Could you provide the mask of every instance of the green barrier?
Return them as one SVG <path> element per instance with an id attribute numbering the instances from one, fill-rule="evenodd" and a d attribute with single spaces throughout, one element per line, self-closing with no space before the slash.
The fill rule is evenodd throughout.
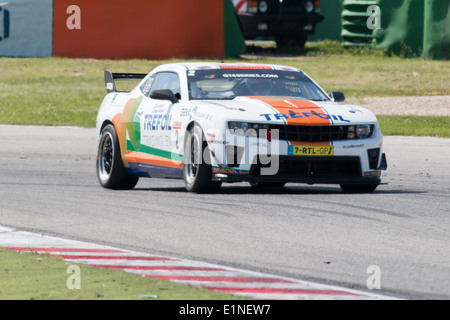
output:
<path id="1" fill-rule="evenodd" d="M 334 40 L 341 41 L 341 14 L 343 6 L 343 0 L 321 0 L 320 14 L 324 16 L 324 20 L 316 26 L 314 35 L 308 36 L 308 41 L 326 40 Z"/>
<path id="2" fill-rule="evenodd" d="M 367 20 L 370 18 L 371 14 L 366 11 L 371 5 L 375 5 L 377 4 L 375 0 L 371 1 L 359 0 L 344 0 L 342 15 L 342 33 L 341 31 L 342 44 L 344 47 L 357 46 L 364 46 L 373 43 L 373 30 L 367 27 Z"/>
<path id="3" fill-rule="evenodd" d="M 450 59 L 450 18 L 449 16 L 450 0 L 378 0 L 378 4 L 381 9 L 381 29 L 375 30 L 374 35 L 376 44 L 383 47 L 396 54 L 407 56 L 423 56 L 424 58 L 443 59 Z"/>
<path id="4" fill-rule="evenodd" d="M 424 15 L 423 8 L 424 4 L 424 0 L 378 0 L 378 4 L 381 9 L 381 29 L 374 29 L 374 35 L 376 44 L 381 46 L 396 54 L 405 55 L 420 55 L 422 51 L 423 43 Z"/>
<path id="5" fill-rule="evenodd" d="M 229 0 L 224 0 L 224 16 L 225 48 L 225 57 L 236 57 L 245 52 L 246 48 L 245 40 L 241 32 L 236 15 L 235 15 L 233 3 Z"/>
<path id="6" fill-rule="evenodd" d="M 450 0 L 425 0 L 424 17 L 424 28 L 423 53 L 425 58 L 438 59 L 450 59 Z"/>

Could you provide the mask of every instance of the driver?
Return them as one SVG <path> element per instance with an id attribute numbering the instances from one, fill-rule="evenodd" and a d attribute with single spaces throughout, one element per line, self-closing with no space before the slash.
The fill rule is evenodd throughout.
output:
<path id="1" fill-rule="evenodd" d="M 272 89 L 272 81 L 269 79 L 252 79 L 250 78 L 246 80 L 246 84 L 248 89 L 251 93 L 253 95 L 268 95 L 268 94 Z"/>

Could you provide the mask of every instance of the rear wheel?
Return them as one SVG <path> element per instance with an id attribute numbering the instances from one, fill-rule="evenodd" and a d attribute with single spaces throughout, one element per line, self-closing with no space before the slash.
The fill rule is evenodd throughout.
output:
<path id="1" fill-rule="evenodd" d="M 204 193 L 214 193 L 218 191 L 221 186 L 221 182 L 217 181 L 211 181 L 212 169 L 210 163 L 210 152 L 204 137 L 202 129 L 198 126 L 194 126 L 187 132 L 185 141 L 184 154 L 184 178 L 186 189 L 191 192 Z"/>
<path id="2" fill-rule="evenodd" d="M 341 184 L 340 186 L 343 191 L 347 193 L 370 193 L 375 191 L 379 184 Z"/>
<path id="3" fill-rule="evenodd" d="M 138 182 L 139 178 L 132 176 L 127 173 L 122 161 L 120 149 L 116 131 L 112 125 L 108 125 L 101 131 L 100 140 L 98 148 L 98 154 L 96 168 L 97 166 L 97 177 L 102 187 L 110 189 L 120 189 L 124 190 L 133 189 Z"/>

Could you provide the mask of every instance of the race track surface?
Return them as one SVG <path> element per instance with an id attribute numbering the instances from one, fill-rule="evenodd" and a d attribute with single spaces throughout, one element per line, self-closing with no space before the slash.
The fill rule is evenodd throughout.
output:
<path id="1" fill-rule="evenodd" d="M 95 172 L 96 135 L 93 129 L 55 127 L 0 126 L 0 225 L 46 234 L 87 241 L 156 254 L 164 254 L 264 272 L 368 291 L 367 282 L 373 266 L 379 267 L 381 289 L 375 293 L 403 298 L 424 299 L 450 299 L 450 252 L 449 248 L 450 206 L 450 139 L 401 137 L 385 137 L 384 151 L 387 155 L 389 168 L 384 174 L 382 186 L 373 194 L 343 194 L 337 186 L 313 186 L 289 184 L 283 190 L 273 193 L 256 192 L 246 184 L 225 184 L 217 195 L 199 195 L 186 192 L 182 181 L 141 179 L 136 189 L 131 191 L 113 191 L 102 189 L 98 184 Z"/>

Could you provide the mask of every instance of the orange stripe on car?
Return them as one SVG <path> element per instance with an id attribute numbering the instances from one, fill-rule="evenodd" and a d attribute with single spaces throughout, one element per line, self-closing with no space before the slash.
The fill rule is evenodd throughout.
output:
<path id="1" fill-rule="evenodd" d="M 273 108 L 278 112 L 280 118 L 284 118 L 289 125 L 315 125 L 320 126 L 327 125 L 331 125 L 330 116 L 326 114 L 324 110 L 314 103 L 307 100 L 301 100 L 293 98 L 275 98 L 258 96 L 256 97 L 251 97 L 259 100 L 267 104 Z"/>
<path id="2" fill-rule="evenodd" d="M 283 98 L 258 96 L 256 97 L 251 97 L 259 100 L 267 104 L 277 111 L 279 115 L 273 117 L 282 119 L 289 125 L 325 126 L 329 126 L 331 124 L 330 117 L 323 109 L 311 101 L 292 98 L 287 97 Z M 308 142 L 307 145 L 330 145 L 330 142 Z M 295 145 L 304 145 L 304 142 L 293 141 L 289 141 L 290 144 Z"/>
<path id="3" fill-rule="evenodd" d="M 138 152 L 129 152 L 128 151 L 127 156 L 129 162 L 136 162 L 136 159 L 139 159 L 139 163 L 142 164 L 152 165 L 161 167 L 178 169 L 182 169 L 184 165 L 183 162 L 175 160 L 165 158 Z"/>

